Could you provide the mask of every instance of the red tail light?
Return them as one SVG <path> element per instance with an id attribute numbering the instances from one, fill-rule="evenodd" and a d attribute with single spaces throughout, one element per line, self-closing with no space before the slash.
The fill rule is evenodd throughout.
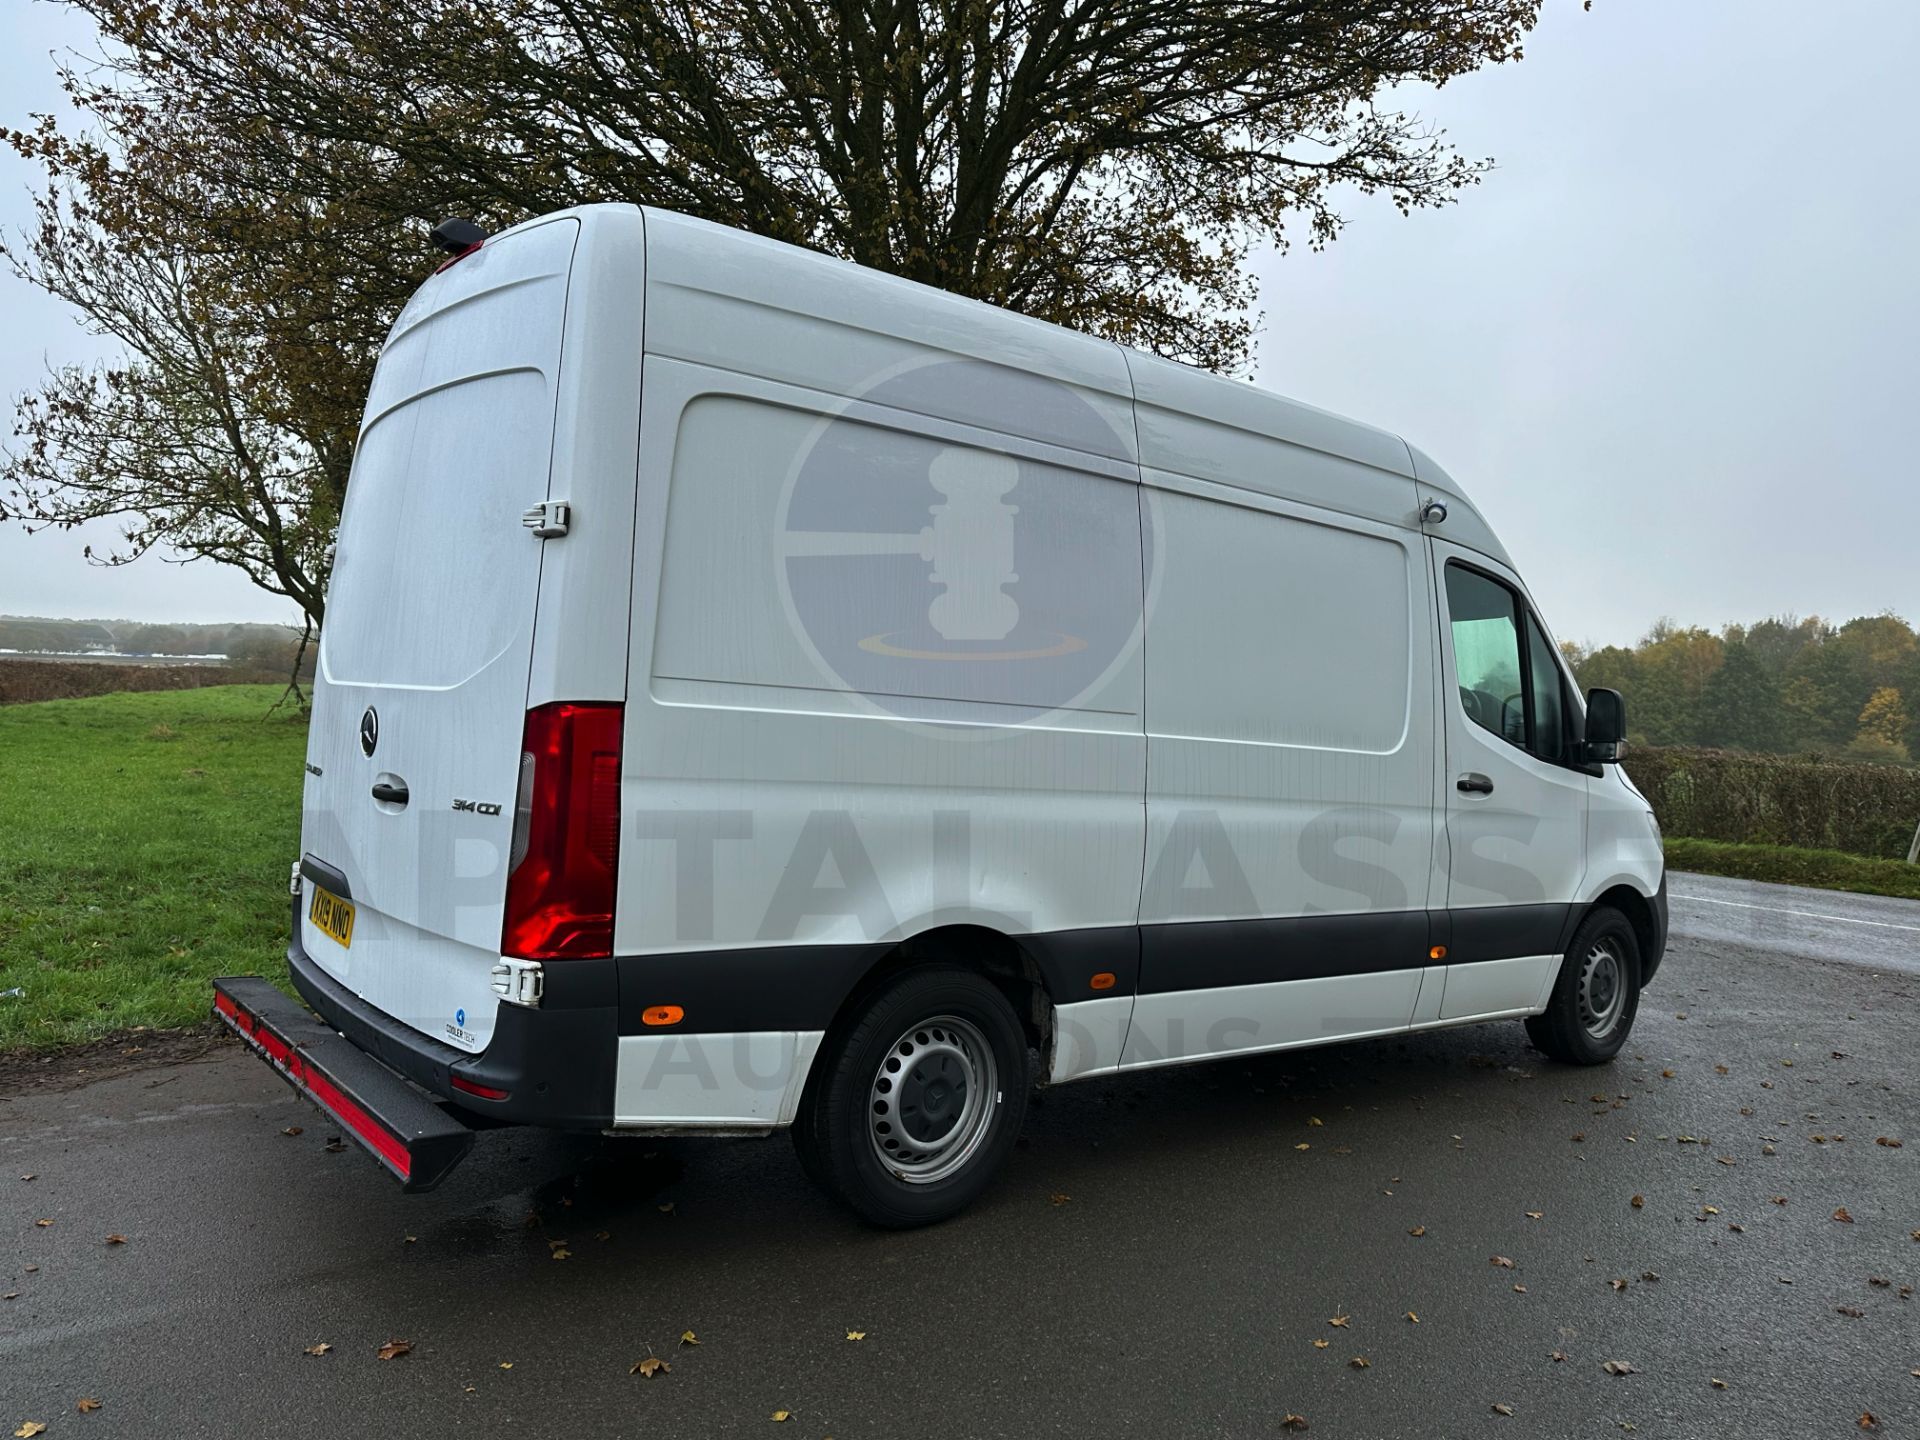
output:
<path id="1" fill-rule="evenodd" d="M 537 960 L 605 957 L 612 953 L 618 846 L 623 707 L 617 704 L 554 703 L 530 711 L 526 718 L 520 787 L 516 808 L 513 865 L 508 881 L 501 953 L 507 956 Z"/>

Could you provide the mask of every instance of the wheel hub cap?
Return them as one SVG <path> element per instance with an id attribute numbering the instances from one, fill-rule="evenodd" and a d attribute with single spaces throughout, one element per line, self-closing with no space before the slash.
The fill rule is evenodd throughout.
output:
<path id="1" fill-rule="evenodd" d="M 912 1027 L 890 1046 L 870 1085 L 869 1136 L 875 1155 L 889 1172 L 909 1184 L 930 1184 L 951 1176 L 970 1159 L 990 1131 L 998 1092 L 997 1068 L 991 1048 L 981 1031 L 968 1020 L 942 1015 Z"/>
<path id="2" fill-rule="evenodd" d="M 1623 963 L 1618 953 L 1609 942 L 1603 941 L 1593 946 L 1583 959 L 1578 990 L 1579 1016 L 1582 1026 L 1591 1038 L 1601 1040 L 1609 1038 L 1625 1010 L 1626 988 Z"/>

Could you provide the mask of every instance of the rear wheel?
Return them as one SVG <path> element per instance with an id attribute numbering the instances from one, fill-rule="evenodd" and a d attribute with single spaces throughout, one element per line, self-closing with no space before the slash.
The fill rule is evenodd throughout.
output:
<path id="1" fill-rule="evenodd" d="M 1593 1065 L 1607 1062 L 1623 1047 L 1637 1012 L 1641 963 L 1638 940 L 1632 925 L 1617 910 L 1602 908 L 1594 910 L 1575 932 L 1545 1012 L 1526 1021 L 1528 1035 L 1535 1047 L 1550 1057 L 1570 1064 Z"/>
<path id="2" fill-rule="evenodd" d="M 1026 1037 L 1013 1007 L 994 983 L 976 973 L 942 965 L 904 971 L 869 998 L 847 1024 L 828 1037 L 793 1131 L 806 1173 L 873 1224 L 901 1229 L 945 1219 L 963 1209 L 984 1189 L 1018 1137 L 1029 1087 Z"/>

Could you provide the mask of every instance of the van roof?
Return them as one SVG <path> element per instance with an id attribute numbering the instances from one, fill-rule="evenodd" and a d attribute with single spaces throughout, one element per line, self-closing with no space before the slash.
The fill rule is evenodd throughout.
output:
<path id="1" fill-rule="evenodd" d="M 1127 398 L 1204 418 L 1214 423 L 1403 477 L 1445 499 L 1457 519 L 1448 524 L 1448 537 L 1509 563 L 1504 550 L 1461 488 L 1429 457 L 1392 432 L 1223 376 L 812 250 L 669 210 L 616 202 L 578 206 L 566 211 L 591 226 L 597 216 L 639 208 L 646 219 L 649 273 L 724 281 L 741 295 L 773 308 L 828 313 L 841 324 L 859 326 L 864 312 L 875 327 L 938 350 L 993 363 L 1017 354 L 1026 364 L 1086 391 Z M 504 236 L 555 217 L 547 214 L 500 232 Z"/>

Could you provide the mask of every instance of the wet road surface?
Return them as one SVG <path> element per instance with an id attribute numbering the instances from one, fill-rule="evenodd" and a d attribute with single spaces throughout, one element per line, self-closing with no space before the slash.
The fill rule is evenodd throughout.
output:
<path id="1" fill-rule="evenodd" d="M 1920 1046 L 1919 907 L 1675 875 L 1675 941 L 1621 1060 L 1594 1072 L 1546 1063 L 1513 1023 L 1084 1083 L 1044 1094 L 1008 1171 L 973 1212 L 937 1229 L 899 1235 L 866 1231 L 807 1186 L 787 1141 L 657 1142 L 491 1131 L 439 1192 L 404 1197 L 355 1149 L 327 1152 L 328 1124 L 253 1058 L 226 1047 L 211 1058 L 0 1102 L 0 1387 L 0 1435 L 39 1419 L 48 1436 L 791 1436 L 1280 1435 L 1290 1413 L 1324 1437 L 1811 1435 L 1920 1432 Z M 672 1367 L 650 1379 L 628 1372 L 650 1354 Z M 411 1340 L 407 1356 L 378 1359 L 388 1339 Z"/>

